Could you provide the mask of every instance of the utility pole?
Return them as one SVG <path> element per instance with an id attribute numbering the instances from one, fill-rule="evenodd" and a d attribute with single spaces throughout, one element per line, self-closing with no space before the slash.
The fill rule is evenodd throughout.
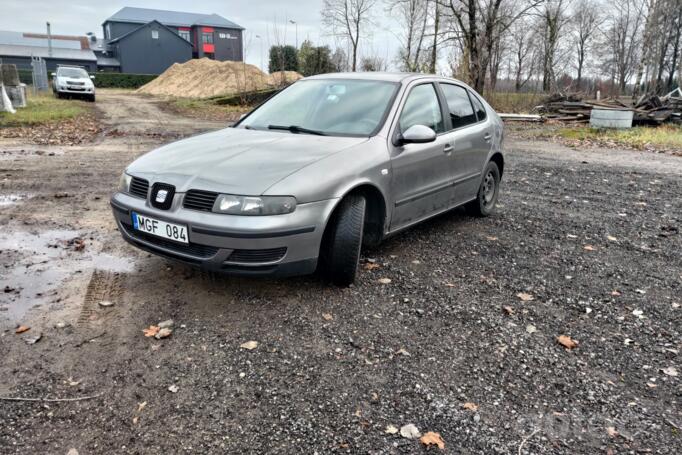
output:
<path id="1" fill-rule="evenodd" d="M 296 48 L 298 51 L 298 31 L 297 22 L 293 20 L 289 20 L 290 23 L 294 25 L 295 25 L 295 38 Z"/>

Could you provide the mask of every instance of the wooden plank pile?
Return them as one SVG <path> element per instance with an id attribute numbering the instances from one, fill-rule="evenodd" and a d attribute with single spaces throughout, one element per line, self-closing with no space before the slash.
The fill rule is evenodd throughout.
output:
<path id="1" fill-rule="evenodd" d="M 536 107 L 537 112 L 546 120 L 550 120 L 567 122 L 588 123 L 593 108 L 619 110 L 634 110 L 633 124 L 648 125 L 659 125 L 666 122 L 670 122 L 682 124 L 682 92 L 679 88 L 662 97 L 651 95 L 642 96 L 637 102 L 629 105 L 616 98 L 610 98 L 603 100 L 583 100 L 579 94 L 573 94 L 565 95 L 560 93 L 549 96 L 542 105 Z"/>

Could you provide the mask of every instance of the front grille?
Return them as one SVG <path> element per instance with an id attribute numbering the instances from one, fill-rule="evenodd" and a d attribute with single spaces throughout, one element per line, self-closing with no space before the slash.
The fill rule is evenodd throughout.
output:
<path id="1" fill-rule="evenodd" d="M 151 235 L 134 229 L 132 225 L 122 223 L 123 226 L 128 235 L 129 235 L 135 239 L 142 240 L 146 242 L 166 249 L 178 253 L 186 254 L 197 258 L 206 259 L 213 257 L 218 252 L 219 248 L 210 246 L 193 243 L 185 244 L 179 243 Z"/>
<path id="2" fill-rule="evenodd" d="M 278 261 L 283 258 L 286 253 L 287 249 L 286 247 L 279 247 L 281 248 L 263 249 L 235 249 L 228 258 L 226 262 L 235 263 L 265 263 Z"/>
<path id="3" fill-rule="evenodd" d="M 184 197 L 183 207 L 189 209 L 203 211 L 212 211 L 213 206 L 218 195 L 217 193 L 200 190 L 189 190 Z"/>
<path id="4" fill-rule="evenodd" d="M 146 199 L 148 194 L 149 186 L 149 181 L 136 177 L 132 177 L 129 190 L 130 193 L 138 197 Z"/>
<path id="5" fill-rule="evenodd" d="M 84 85 L 84 82 L 73 81 L 69 81 L 68 80 L 67 85 L 82 86 Z"/>

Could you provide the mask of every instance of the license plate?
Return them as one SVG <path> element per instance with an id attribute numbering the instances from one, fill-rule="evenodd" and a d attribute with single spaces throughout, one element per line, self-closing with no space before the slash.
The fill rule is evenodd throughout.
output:
<path id="1" fill-rule="evenodd" d="M 188 243 L 187 232 L 187 226 L 161 221 L 132 211 L 132 218 L 134 229 L 156 236 L 167 239 L 183 243 Z"/>

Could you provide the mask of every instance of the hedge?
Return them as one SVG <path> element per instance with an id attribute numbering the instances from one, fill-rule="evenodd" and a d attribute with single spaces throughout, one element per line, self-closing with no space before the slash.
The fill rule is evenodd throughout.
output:
<path id="1" fill-rule="evenodd" d="M 30 70 L 22 69 L 18 69 L 18 73 L 20 81 L 20 82 L 25 84 L 30 85 L 33 83 L 32 75 L 32 71 Z"/>
<path id="2" fill-rule="evenodd" d="M 94 74 L 95 76 L 94 83 L 97 88 L 138 88 L 153 80 L 158 77 L 157 75 L 141 74 L 116 73 L 112 72 L 99 72 Z"/>

